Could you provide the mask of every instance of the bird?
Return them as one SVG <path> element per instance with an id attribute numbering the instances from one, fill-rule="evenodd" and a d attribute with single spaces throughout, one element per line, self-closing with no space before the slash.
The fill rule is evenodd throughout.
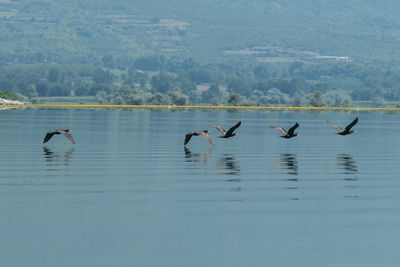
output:
<path id="1" fill-rule="evenodd" d="M 186 145 L 190 140 L 192 136 L 199 136 L 199 135 L 205 138 L 209 143 L 213 145 L 213 142 L 208 130 L 197 130 L 199 131 L 194 131 L 186 134 L 184 143 L 185 147 Z"/>
<path id="2" fill-rule="evenodd" d="M 46 137 L 45 135 L 43 143 L 45 143 L 49 141 L 52 137 L 53 135 L 58 134 L 62 134 L 67 138 L 74 144 L 75 144 L 75 142 L 72 136 L 69 132 L 73 131 L 69 129 L 58 129 L 56 130 L 47 132 Z"/>
<path id="3" fill-rule="evenodd" d="M 346 135 L 351 134 L 355 132 L 355 130 L 351 130 L 351 129 L 358 121 L 358 117 L 356 117 L 351 123 L 346 126 L 344 130 L 336 125 L 332 124 L 328 121 L 327 122 L 330 126 L 338 130 L 337 134 L 342 135 Z"/>
<path id="4" fill-rule="evenodd" d="M 275 126 L 270 126 L 268 127 L 273 128 L 279 130 L 282 134 L 282 136 L 280 137 L 288 139 L 293 137 L 301 135 L 298 133 L 294 133 L 295 129 L 300 126 L 299 125 L 296 121 L 296 124 L 293 126 L 287 131 L 282 128 L 283 127 Z"/>
<path id="5" fill-rule="evenodd" d="M 229 138 L 234 136 L 238 134 L 233 132 L 241 125 L 241 121 L 238 122 L 238 123 L 233 126 L 227 131 L 226 131 L 220 126 L 214 124 L 210 122 L 209 123 L 209 124 L 217 129 L 221 134 L 222 135 L 217 137 L 222 138 Z"/>

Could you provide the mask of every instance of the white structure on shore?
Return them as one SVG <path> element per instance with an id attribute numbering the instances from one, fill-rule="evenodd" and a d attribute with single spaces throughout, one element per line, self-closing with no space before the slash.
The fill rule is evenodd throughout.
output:
<path id="1" fill-rule="evenodd" d="M 13 108 L 17 108 L 18 106 L 28 104 L 28 102 L 23 102 L 15 100 L 11 100 L 0 98 L 0 110 Z M 15 106 L 16 107 L 11 107 L 11 106 Z"/>

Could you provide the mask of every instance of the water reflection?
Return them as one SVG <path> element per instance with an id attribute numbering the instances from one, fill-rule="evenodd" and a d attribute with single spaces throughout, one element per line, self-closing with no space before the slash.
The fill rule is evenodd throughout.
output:
<path id="1" fill-rule="evenodd" d="M 298 164 L 297 155 L 295 154 L 288 153 L 284 153 L 280 155 L 280 169 L 283 170 L 283 173 L 297 176 L 298 174 Z M 284 180 L 292 182 L 298 182 L 298 178 L 293 176 L 289 178 L 285 178 Z M 288 190 L 295 190 L 299 189 L 298 186 L 294 185 L 290 185 L 290 186 L 283 187 Z M 288 199 L 293 200 L 299 200 L 299 198 L 297 197 L 291 197 Z"/>
<path id="2" fill-rule="evenodd" d="M 224 156 L 219 159 L 218 166 L 219 169 L 225 170 L 227 171 L 223 174 L 232 175 L 239 175 L 240 173 L 240 166 L 236 159 L 232 155 L 226 154 Z"/>
<path id="3" fill-rule="evenodd" d="M 186 162 L 200 162 L 207 163 L 209 160 L 213 150 L 213 148 L 211 148 L 204 153 L 192 153 L 190 149 L 186 147 L 184 147 L 185 159 Z"/>
<path id="4" fill-rule="evenodd" d="M 296 154 L 292 154 L 284 153 L 285 154 L 281 154 L 280 163 L 280 165 L 281 169 L 286 171 L 285 173 L 292 175 L 298 175 L 298 163 L 297 156 Z"/>
<path id="5" fill-rule="evenodd" d="M 51 166 L 68 166 L 70 161 L 72 158 L 74 151 L 74 147 L 69 150 L 65 152 L 53 152 L 50 148 L 46 147 L 43 147 L 43 151 L 45 160 L 48 164 L 46 165 Z"/>
<path id="6" fill-rule="evenodd" d="M 341 180 L 353 182 L 354 181 L 358 181 L 357 172 L 358 172 L 358 168 L 357 164 L 352 155 L 348 154 L 338 154 L 336 157 L 336 163 L 338 170 L 340 174 L 344 174 L 346 176 Z M 353 190 L 359 188 L 359 184 L 350 183 L 352 184 L 347 184 L 343 186 L 345 189 L 349 189 Z M 354 191 L 354 194 L 351 195 L 347 194 L 344 196 L 345 198 L 358 199 L 358 195 L 357 191 Z"/>
<path id="7" fill-rule="evenodd" d="M 337 162 L 337 164 L 336 162 L 339 171 L 343 174 L 355 174 L 358 172 L 358 168 L 357 164 L 352 155 L 348 154 L 338 154 L 336 158 Z"/>

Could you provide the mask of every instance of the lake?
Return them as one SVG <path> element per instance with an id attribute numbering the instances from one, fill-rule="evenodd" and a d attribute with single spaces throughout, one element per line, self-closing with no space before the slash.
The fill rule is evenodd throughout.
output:
<path id="1" fill-rule="evenodd" d="M 0 266 L 228 266 L 396 266 L 400 261 L 400 160 L 400 115 L 381 112 L 334 112 L 167 110 L 43 109 L 0 110 Z M 243 124 L 236 130 L 239 135 L 228 139 L 216 138 L 220 134 L 209 124 L 209 120 L 227 129 L 240 120 Z M 72 129 L 75 145 L 61 135 L 55 136 L 46 144 L 41 144 L 46 132 L 57 128 Z M 204 138 L 194 136 L 185 148 L 183 144 L 186 132 L 208 128 L 216 145 L 210 145 Z M 291 139 L 279 138 L 280 133 L 268 125 L 291 127 L 296 121 L 301 125 L 297 130 L 301 135 Z M 339 136 L 326 120 L 344 127 L 356 117 L 360 118 L 353 135 Z"/>

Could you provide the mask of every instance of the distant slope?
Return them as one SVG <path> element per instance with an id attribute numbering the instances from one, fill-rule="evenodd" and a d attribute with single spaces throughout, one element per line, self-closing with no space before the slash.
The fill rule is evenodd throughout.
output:
<path id="1" fill-rule="evenodd" d="M 200 61 L 223 60 L 235 57 L 295 57 L 311 51 L 311 55 L 349 57 L 359 61 L 376 62 L 398 65 L 400 57 L 400 51 L 398 47 L 400 43 L 400 5 L 394 0 L 383 1 L 309 0 L 298 1 L 288 0 L 275 1 L 259 0 L 167 0 L 137 0 L 133 1 L 121 0 L 105 1 L 79 0 L 47 0 L 23 1 L 0 0 L 0 61 L 36 62 L 41 61 L 95 63 L 108 59 L 103 56 L 109 55 L 120 60 L 124 60 L 154 53 L 158 54 L 163 53 L 181 57 L 192 57 Z M 254 47 L 274 47 L 269 52 L 257 53 L 226 53 Z"/>

